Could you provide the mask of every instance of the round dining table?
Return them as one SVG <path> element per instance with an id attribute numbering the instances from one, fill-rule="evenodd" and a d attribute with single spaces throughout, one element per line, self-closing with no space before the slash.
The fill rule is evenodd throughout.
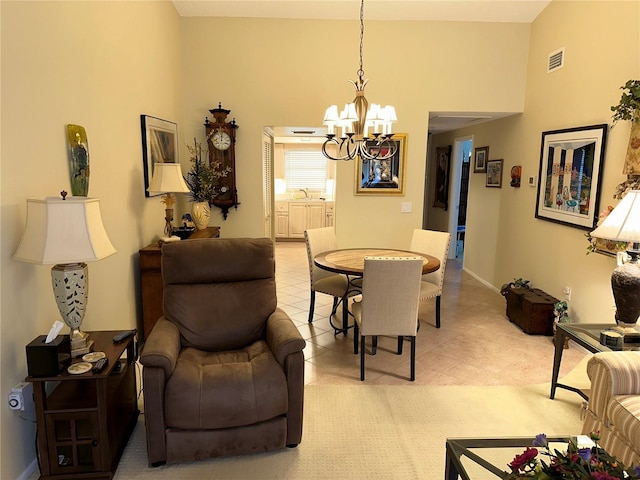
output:
<path id="1" fill-rule="evenodd" d="M 376 257 L 413 257 L 418 256 L 423 258 L 423 264 L 422 273 L 425 274 L 437 271 L 440 267 L 440 261 L 435 257 L 424 253 L 405 250 L 378 248 L 352 248 L 348 249 L 341 249 L 322 252 L 314 256 L 314 264 L 321 269 L 340 274 L 346 275 L 349 281 L 348 287 L 342 298 L 342 302 L 347 302 L 348 297 L 352 295 L 354 290 L 361 290 L 361 283 L 353 283 L 353 279 L 348 277 L 354 277 L 358 279 L 364 275 L 364 265 L 365 257 L 373 256 Z M 343 316 L 342 329 L 333 325 L 336 334 L 340 332 L 346 335 L 348 328 L 348 312 L 346 308 L 343 308 Z"/>

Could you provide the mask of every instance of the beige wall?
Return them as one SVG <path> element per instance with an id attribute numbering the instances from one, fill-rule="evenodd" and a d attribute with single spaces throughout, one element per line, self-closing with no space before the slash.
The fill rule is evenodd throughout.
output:
<path id="1" fill-rule="evenodd" d="M 187 18 L 182 21 L 184 80 L 184 129 L 186 138 L 204 137 L 204 116 L 221 101 L 238 123 L 237 148 L 238 192 L 242 205 L 223 223 L 218 212 L 214 212 L 212 222 L 222 226 L 222 236 L 262 236 L 261 134 L 265 126 L 300 125 L 318 125 L 328 104 L 352 101 L 354 90 L 347 80 L 354 79 L 358 63 L 358 23 L 349 21 Z M 421 227 L 428 110 L 462 110 L 521 111 L 524 104 L 524 85 L 530 25 L 504 24 L 413 22 L 366 22 L 364 70 L 370 82 L 365 91 L 370 102 L 395 104 L 399 119 L 396 131 L 408 134 L 406 183 L 405 197 L 372 197 L 354 196 L 354 162 L 341 162 L 337 165 L 336 210 L 336 229 L 342 245 L 408 246 L 412 229 Z M 412 214 L 400 214 L 401 202 L 412 202 Z M 494 57 L 503 59 L 497 64 L 486 60 Z M 475 81 L 470 82 L 470 71 Z"/>
<path id="2" fill-rule="evenodd" d="M 519 189 L 508 187 L 510 168 L 522 164 L 524 178 L 538 175 L 542 131 L 606 123 L 612 124 L 610 106 L 619 103 L 621 85 L 629 79 L 640 77 L 640 2 L 561 2 L 553 1 L 533 23 L 528 67 L 525 111 L 522 115 L 434 137 L 434 145 L 452 144 L 457 136 L 473 134 L 475 147 L 490 145 L 490 159 L 504 158 L 503 189 L 484 188 L 485 176 L 471 173 L 468 217 L 464 264 L 465 269 L 497 288 L 517 277 L 530 279 L 532 284 L 561 299 L 563 286 L 572 286 L 570 314 L 577 322 L 613 322 L 614 304 L 609 281 L 615 263 L 613 259 L 596 254 L 586 255 L 585 231 L 534 218 L 537 189 L 524 184 Z M 621 123 L 609 132 L 605 154 L 600 209 L 617 203 L 612 196 L 616 185 L 623 181 L 622 168 L 630 127 L 627 123 Z M 565 67 L 551 74 L 546 73 L 547 54 L 565 46 Z"/>
<path id="3" fill-rule="evenodd" d="M 89 329 L 125 329 L 136 327 L 136 252 L 162 230 L 164 213 L 158 197 L 146 200 L 144 193 L 141 151 L 140 113 L 180 122 L 180 45 L 179 18 L 172 4 L 165 2 L 14 2 L 2 1 L 2 162 L 1 166 L 2 240 L 2 307 L 0 325 L 2 377 L 0 419 L 2 441 L 0 479 L 16 479 L 34 460 L 34 426 L 6 409 L 6 398 L 12 386 L 23 380 L 27 373 L 24 346 L 38 335 L 45 333 L 59 316 L 51 289 L 49 267 L 16 262 L 11 257 L 19 241 L 25 220 L 26 198 L 57 195 L 63 188 L 70 192 L 65 128 L 70 122 L 84 126 L 88 136 L 91 170 L 89 195 L 100 199 L 104 224 L 117 253 L 109 258 L 90 264 L 90 298 L 83 328 Z"/>

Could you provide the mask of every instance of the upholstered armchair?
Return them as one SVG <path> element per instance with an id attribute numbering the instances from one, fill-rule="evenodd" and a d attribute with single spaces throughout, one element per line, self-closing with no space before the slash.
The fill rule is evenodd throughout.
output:
<path id="1" fill-rule="evenodd" d="M 599 432 L 601 438 L 600 445 L 609 453 L 615 456 L 627 466 L 640 464 L 640 351 L 617 351 L 615 352 L 600 352 L 593 355 L 587 363 L 587 372 L 591 382 L 591 388 L 582 433 L 587 435 L 591 432 Z"/>
<path id="2" fill-rule="evenodd" d="M 163 299 L 164 313 L 146 340 L 140 359 L 143 366 L 143 389 L 148 459 L 149 466 L 221 456 L 268 451 L 296 445 L 301 441 L 303 416 L 304 362 L 303 350 L 305 343 L 288 315 L 276 306 L 275 265 L 273 245 L 270 239 L 195 239 L 164 244 L 162 253 Z"/>

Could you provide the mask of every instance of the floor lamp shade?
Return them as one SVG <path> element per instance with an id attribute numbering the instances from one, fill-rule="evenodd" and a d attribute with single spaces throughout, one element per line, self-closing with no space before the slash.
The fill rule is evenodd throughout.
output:
<path id="1" fill-rule="evenodd" d="M 616 322 L 625 334 L 637 336 L 638 332 L 634 328 L 640 314 L 640 266 L 638 262 L 640 235 L 640 190 L 632 190 L 627 193 L 621 201 L 604 220 L 602 224 L 591 233 L 591 237 L 600 238 L 622 242 L 633 243 L 632 247 L 626 251 L 632 259 L 628 262 L 618 266 L 613 272 L 611 278 L 612 289 L 616 305 Z"/>
<path id="2" fill-rule="evenodd" d="M 13 258 L 18 260 L 43 265 L 54 265 L 51 271 L 54 294 L 60 312 L 65 322 L 71 329 L 71 339 L 72 357 L 90 351 L 92 342 L 88 343 L 87 334 L 79 330 L 84 316 L 88 295 L 88 272 L 86 262 L 95 261 L 110 256 L 116 252 L 108 237 L 102 222 L 98 199 L 83 197 L 72 197 L 65 199 L 53 197 L 42 199 L 28 199 L 26 225 L 22 238 Z"/>

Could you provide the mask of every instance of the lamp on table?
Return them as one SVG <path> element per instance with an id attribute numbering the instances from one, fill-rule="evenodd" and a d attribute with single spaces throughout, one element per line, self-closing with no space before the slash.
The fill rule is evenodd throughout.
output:
<path id="1" fill-rule="evenodd" d="M 26 224 L 22 238 L 13 258 L 18 260 L 42 265 L 53 264 L 51 271 L 53 291 L 58 308 L 65 323 L 70 327 L 71 355 L 74 357 L 90 352 L 93 344 L 87 333 L 80 330 L 88 299 L 88 270 L 86 262 L 99 260 L 109 256 L 116 252 L 108 237 L 102 222 L 98 199 L 85 197 L 66 197 L 66 192 L 62 191 L 60 197 L 49 197 L 42 199 L 27 199 L 27 213 Z"/>
<path id="2" fill-rule="evenodd" d="M 165 205 L 165 224 L 164 233 L 165 237 L 172 237 L 173 229 L 172 223 L 173 219 L 173 206 L 175 202 L 175 198 L 171 196 L 171 193 L 185 193 L 190 191 L 183 178 L 181 167 L 179 163 L 155 163 L 153 175 L 149 186 L 146 190 L 151 194 L 163 194 L 162 201 Z"/>
<path id="3" fill-rule="evenodd" d="M 637 260 L 640 253 L 640 190 L 631 190 L 625 196 L 604 220 L 602 224 L 591 233 L 592 237 L 630 243 L 631 247 L 627 251 L 631 261 L 620 265 L 612 272 L 611 283 L 616 306 L 616 312 L 615 317 L 617 325 L 614 329 L 623 333 L 625 337 L 640 337 L 640 333 L 635 326 L 640 315 L 640 265 Z"/>

